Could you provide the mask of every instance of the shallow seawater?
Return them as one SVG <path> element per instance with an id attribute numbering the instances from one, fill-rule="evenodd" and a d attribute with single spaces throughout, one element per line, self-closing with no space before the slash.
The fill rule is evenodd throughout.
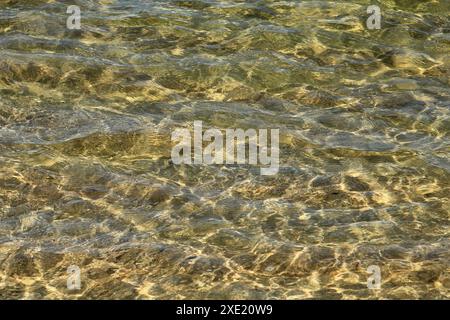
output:
<path id="1" fill-rule="evenodd" d="M 367 7 L 373 1 L 242 1 L 222 0 L 100 1 L 0 0 L 0 298 L 7 299 L 373 299 L 450 299 L 450 1 L 377 1 L 382 10 L 382 29 L 366 29 Z M 246 165 L 175 165 L 171 160 L 171 133 L 177 128 L 190 128 L 196 119 L 213 128 L 280 128 L 280 173 L 262 177 L 257 167 Z M 66 29 L 67 7 L 73 3 L 81 7 L 81 30 Z M 72 265 L 80 266 L 82 289 L 75 291 L 67 290 L 67 268 Z M 382 289 L 367 289 L 368 266 L 380 266 Z"/>

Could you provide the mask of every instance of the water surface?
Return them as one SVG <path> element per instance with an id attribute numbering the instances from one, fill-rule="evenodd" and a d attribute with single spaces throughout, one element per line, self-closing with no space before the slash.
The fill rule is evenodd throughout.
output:
<path id="1" fill-rule="evenodd" d="M 382 30 L 366 29 L 367 7 L 373 1 L 279 1 L 185 0 L 143 1 L 105 0 L 99 1 L 1 0 L 0 11 L 0 297 L 6 299 L 104 298 L 121 299 L 376 299 L 395 298 L 442 299 L 450 297 L 450 1 L 377 1 L 382 10 Z M 256 166 L 175 166 L 170 160 L 171 134 L 176 128 L 191 127 L 194 120 L 201 120 L 206 128 L 280 128 L 280 171 L 276 176 L 261 176 Z M 72 3 L 81 6 L 82 30 L 66 29 L 67 7 Z M 66 289 L 67 267 L 78 264 L 82 277 L 82 289 L 74 292 Z M 382 289 L 368 290 L 366 268 L 372 264 L 381 267 Z"/>

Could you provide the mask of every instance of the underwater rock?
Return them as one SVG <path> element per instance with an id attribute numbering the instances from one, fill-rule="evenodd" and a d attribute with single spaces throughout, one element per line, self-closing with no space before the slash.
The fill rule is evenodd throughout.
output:
<path id="1" fill-rule="evenodd" d="M 103 299 L 120 300 L 124 300 L 135 299 L 137 296 L 137 292 L 136 287 L 126 282 L 116 279 L 112 279 L 101 283 L 97 283 L 85 291 L 82 296 L 82 299 Z"/>
<path id="2" fill-rule="evenodd" d="M 8 284 L 0 286 L 0 299 L 3 300 L 18 300 L 23 299 L 25 295 L 25 291 L 26 287 L 22 284 L 18 283 L 11 284 L 13 283 L 8 283 Z"/>
<path id="3" fill-rule="evenodd" d="M 370 190 L 370 186 L 366 183 L 360 180 L 359 178 L 350 176 L 346 176 L 344 180 L 345 180 L 345 183 L 349 191 L 368 191 Z"/>
<path id="4" fill-rule="evenodd" d="M 37 270 L 35 266 L 33 257 L 23 249 L 20 249 L 10 255 L 3 264 L 5 271 L 8 276 L 23 276 L 28 277 L 33 276 L 37 274 Z"/>

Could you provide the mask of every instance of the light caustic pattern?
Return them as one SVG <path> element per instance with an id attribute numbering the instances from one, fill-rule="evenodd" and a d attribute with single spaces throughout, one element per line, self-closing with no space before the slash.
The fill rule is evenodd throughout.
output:
<path id="1" fill-rule="evenodd" d="M 448 1 L 380 0 L 381 28 L 367 28 L 371 1 L 237 1 L 225 0 L 98 1 L 2 0 L 0 10 L 0 299 L 99 298 L 302 299 L 449 298 L 450 124 L 450 5 Z M 280 167 L 277 175 L 261 176 L 257 165 L 175 165 L 171 160 L 171 135 L 177 128 L 192 128 L 193 121 L 202 121 L 204 128 L 280 129 Z M 80 7 L 81 19 L 68 21 L 70 4 Z"/>

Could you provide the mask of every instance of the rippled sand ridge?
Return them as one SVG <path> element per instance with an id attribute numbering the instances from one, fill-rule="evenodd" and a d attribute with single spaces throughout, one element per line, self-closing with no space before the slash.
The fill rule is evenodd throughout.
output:
<path id="1" fill-rule="evenodd" d="M 381 30 L 367 29 L 367 7 L 375 1 L 175 0 L 72 0 L 0 0 L 0 299 L 450 299 L 450 2 L 445 0 L 377 0 L 382 12 Z M 191 128 L 194 121 L 202 121 L 205 128 L 278 128 L 280 132 L 280 169 L 277 175 L 262 176 L 257 165 L 175 165 L 171 159 L 171 134 L 178 128 Z M 81 10 L 81 30 L 69 30 L 66 25 L 68 5 L 78 5 Z M 81 290 L 67 289 L 68 266 L 80 266 Z M 381 289 L 367 287 L 369 265 L 381 269 Z"/>

